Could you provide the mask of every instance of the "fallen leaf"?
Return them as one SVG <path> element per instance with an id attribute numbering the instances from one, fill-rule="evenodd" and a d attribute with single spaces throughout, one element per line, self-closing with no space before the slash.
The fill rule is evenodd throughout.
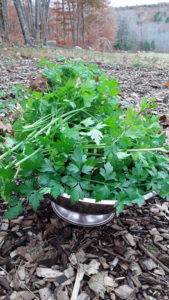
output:
<path id="1" fill-rule="evenodd" d="M 35 78 L 30 78 L 30 86 L 31 90 L 36 91 L 40 91 L 47 87 L 47 79 L 40 76 Z"/>
<path id="2" fill-rule="evenodd" d="M 102 298 L 103 300 L 105 292 L 111 292 L 116 286 L 117 288 L 117 284 L 113 278 L 108 276 L 108 272 L 104 271 L 103 272 L 99 272 L 98 274 L 92 276 L 88 283 L 91 290 L 93 290 L 97 295 L 97 296 Z"/>
<path id="3" fill-rule="evenodd" d="M 10 124 L 9 123 L 5 124 L 1 121 L 0 122 L 0 131 L 2 128 L 2 131 L 10 133 L 11 131 L 12 133 L 12 128 Z"/>
<path id="4" fill-rule="evenodd" d="M 100 262 L 98 260 L 94 259 L 93 260 L 92 259 L 88 265 L 86 264 L 84 264 L 85 273 L 88 275 L 90 275 L 97 274 L 100 266 Z"/>
<path id="5" fill-rule="evenodd" d="M 97 83 L 98 82 L 100 81 L 99 77 L 100 76 L 96 75 L 95 74 L 94 79 Z"/>
<path id="6" fill-rule="evenodd" d="M 161 115 L 159 119 L 160 121 L 165 122 L 167 121 L 167 116 L 165 115 Z"/>

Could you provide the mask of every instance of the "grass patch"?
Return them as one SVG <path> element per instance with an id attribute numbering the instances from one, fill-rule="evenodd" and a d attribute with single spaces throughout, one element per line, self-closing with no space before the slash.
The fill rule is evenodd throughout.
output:
<path id="1" fill-rule="evenodd" d="M 2 47 L 0 49 L 0 54 L 7 56 L 14 56 L 19 57 L 20 55 L 24 58 L 36 58 L 40 59 L 42 58 L 53 59 L 58 56 L 62 56 L 70 58 L 74 60 L 83 60 L 87 62 L 101 63 L 105 64 L 109 64 L 113 65 L 120 64 L 127 66 L 142 67 L 169 67 L 169 54 L 165 53 L 141 52 L 136 53 L 120 52 L 116 52 L 110 53 L 95 51 L 87 50 L 69 49 L 45 47 L 40 48 L 22 47 L 7 47 L 6 48 Z"/>

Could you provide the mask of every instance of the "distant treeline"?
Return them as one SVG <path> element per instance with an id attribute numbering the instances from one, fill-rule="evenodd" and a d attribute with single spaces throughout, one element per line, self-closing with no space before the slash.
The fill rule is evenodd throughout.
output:
<path id="1" fill-rule="evenodd" d="M 53 1 L 49 0 L 0 0 L 0 37 L 1 43 L 22 44 L 22 43 L 33 46 L 37 46 L 48 45 L 48 40 L 53 45 L 61 47 L 72 47 L 79 46 L 85 49 L 113 52 L 115 49 L 122 50 L 130 50 L 135 51 L 139 50 L 148 51 L 169 51 L 169 3 L 165 3 L 149 5 L 114 8 L 110 7 L 108 0 L 57 0 Z"/>
<path id="2" fill-rule="evenodd" d="M 122 7 L 116 9 L 117 20 L 118 24 L 118 28 L 115 46 L 116 49 L 126 50 L 130 50 L 157 51 L 164 52 L 169 51 L 169 3 L 162 3 L 161 4 L 147 5 L 140 6 Z"/>

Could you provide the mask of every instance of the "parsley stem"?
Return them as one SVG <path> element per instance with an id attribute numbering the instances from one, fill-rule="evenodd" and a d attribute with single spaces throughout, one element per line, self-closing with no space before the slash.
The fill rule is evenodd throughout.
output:
<path id="1" fill-rule="evenodd" d="M 16 145 L 0 156 L 0 160 L 1 160 L 7 156 L 15 150 L 19 148 L 21 146 L 26 142 L 31 141 L 49 128 L 53 125 L 54 125 L 57 120 L 59 120 L 59 118 L 63 118 L 65 117 L 64 121 L 67 120 L 72 117 L 76 114 L 84 109 L 85 108 L 81 108 L 76 110 L 68 112 L 59 117 L 57 117 L 55 118 L 40 130 L 35 130 L 28 135 L 25 140 L 20 142 Z M 24 158 L 24 161 L 28 159 L 30 157 L 28 156 Z M 10 165 L 11 167 L 11 164 Z"/>
<path id="2" fill-rule="evenodd" d="M 17 149 L 24 144 L 25 141 L 22 141 L 20 142 L 16 145 L 0 156 L 0 160 L 6 157 L 7 156 L 9 156 L 7 155 L 13 152 L 13 151 Z M 29 137 L 29 138 L 34 136 L 34 135 L 36 131 L 34 131 L 28 135 L 27 138 Z"/>
<path id="3" fill-rule="evenodd" d="M 83 108 L 75 110 L 74 110 L 66 113 L 59 117 L 54 118 L 53 120 L 40 130 L 34 135 L 35 138 L 41 134 L 41 133 L 45 131 L 51 126 L 55 124 L 56 122 L 57 121 L 61 118 L 68 117 L 69 115 L 70 119 L 72 117 L 77 113 L 83 110 Z"/>
<path id="4" fill-rule="evenodd" d="M 15 164 L 16 168 L 18 166 L 25 161 L 33 156 L 41 150 L 41 147 L 37 149 L 32 153 L 21 160 L 16 163 Z"/>
<path id="5" fill-rule="evenodd" d="M 25 131 L 37 128 L 37 127 L 42 126 L 42 124 L 46 122 L 53 116 L 54 116 L 54 113 L 52 113 L 38 120 L 34 123 L 30 125 L 23 126 L 24 131 Z"/>
<path id="6" fill-rule="evenodd" d="M 146 149 L 142 148 L 144 149 L 128 149 L 127 152 L 137 152 L 152 151 L 159 151 L 167 153 L 169 152 L 165 149 L 163 148 L 144 148 Z"/>

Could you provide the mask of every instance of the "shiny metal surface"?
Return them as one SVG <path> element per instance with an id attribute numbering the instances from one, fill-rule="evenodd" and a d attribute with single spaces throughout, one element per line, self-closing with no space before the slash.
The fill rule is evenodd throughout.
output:
<path id="1" fill-rule="evenodd" d="M 75 225 L 87 227 L 98 226 L 103 225 L 107 223 L 113 218 L 115 214 L 114 213 L 101 215 L 84 214 L 69 210 L 62 207 L 53 202 L 52 203 L 52 207 L 55 213 L 64 220 L 70 223 Z"/>
<path id="2" fill-rule="evenodd" d="M 96 205 L 104 205 L 102 204 L 112 205 L 112 213 L 104 214 L 86 214 L 71 210 L 67 208 L 63 208 L 62 206 L 55 203 L 56 202 L 51 202 L 52 207 L 54 211 L 59 217 L 68 222 L 75 225 L 80 226 L 88 227 L 104 225 L 105 224 L 112 220 L 115 215 L 113 211 L 114 205 L 117 200 L 103 200 L 101 201 L 96 203 Z M 147 200 L 157 195 L 157 193 L 155 192 L 150 192 L 144 196 L 144 199 Z M 82 201 L 88 203 L 95 203 L 95 199 L 91 199 L 85 198 L 83 199 L 78 202 Z M 69 195 L 65 194 L 63 195 L 66 196 L 68 201 L 70 201 L 70 199 Z"/>

